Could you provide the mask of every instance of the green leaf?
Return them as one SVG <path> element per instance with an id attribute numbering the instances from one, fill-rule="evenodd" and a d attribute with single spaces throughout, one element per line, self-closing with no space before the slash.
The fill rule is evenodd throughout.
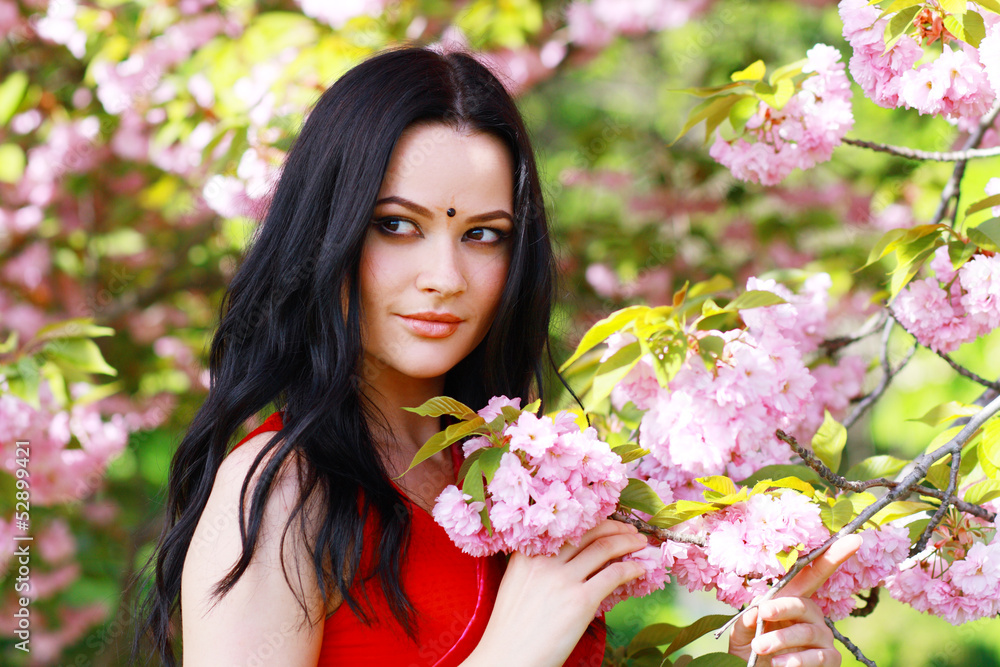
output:
<path id="1" fill-rule="evenodd" d="M 743 310 L 782 304 L 787 303 L 783 298 L 772 292 L 764 290 L 751 290 L 742 293 L 726 305 L 724 311 L 732 311 Z"/>
<path id="2" fill-rule="evenodd" d="M 593 411 L 594 407 L 610 395 L 615 386 L 624 379 L 639 361 L 642 353 L 640 343 L 633 342 L 620 349 L 608 359 L 599 365 L 595 374 L 585 407 L 586 411 Z"/>
<path id="3" fill-rule="evenodd" d="M 612 451 L 620 457 L 624 463 L 628 463 L 648 454 L 650 450 L 643 448 L 635 443 L 627 443 L 613 448 Z"/>
<path id="4" fill-rule="evenodd" d="M 903 9 L 917 5 L 923 5 L 924 0 L 894 0 L 889 7 L 884 10 L 878 18 L 883 18 L 890 14 L 896 13 Z M 878 2 L 873 2 L 872 4 L 878 4 Z"/>
<path id="5" fill-rule="evenodd" d="M 91 338 L 111 336 L 115 334 L 114 328 L 95 325 L 91 318 L 72 318 L 50 324 L 43 327 L 35 334 L 35 340 L 42 341 L 70 338 Z"/>
<path id="6" fill-rule="evenodd" d="M 491 483 L 500 465 L 502 455 L 510 450 L 506 447 L 492 447 L 483 449 L 484 453 L 478 459 L 479 464 L 487 483 Z"/>
<path id="7" fill-rule="evenodd" d="M 47 343 L 43 349 L 43 353 L 47 355 L 62 366 L 85 372 L 104 374 L 112 376 L 117 375 L 117 371 L 105 361 L 97 344 L 86 338 L 78 339 L 60 339 Z"/>
<path id="8" fill-rule="evenodd" d="M 19 71 L 13 71 L 0 85 L 0 125 L 6 126 L 19 107 L 27 90 L 29 79 L 26 73 Z"/>
<path id="9" fill-rule="evenodd" d="M 2 343 L 0 343 L 0 354 L 7 354 L 13 351 L 17 346 L 19 339 L 18 331 L 11 331 L 6 340 Z"/>
<path id="10" fill-rule="evenodd" d="M 904 460 L 888 455 L 877 455 L 863 460 L 851 467 L 845 475 L 849 480 L 867 480 L 884 477 L 889 477 L 900 471 L 907 465 L 908 461 Z"/>
<path id="11" fill-rule="evenodd" d="M 1000 418 L 994 417 L 983 426 L 982 437 L 978 445 L 978 456 L 980 465 L 991 479 L 997 479 L 997 471 L 1000 467 Z"/>
<path id="12" fill-rule="evenodd" d="M 653 525 L 663 528 L 670 528 L 691 519 L 706 513 L 712 512 L 718 509 L 713 503 L 682 500 L 670 504 L 651 517 L 648 522 Z"/>
<path id="13" fill-rule="evenodd" d="M 522 412 L 529 412 L 536 415 L 541 405 L 541 399 L 537 399 L 526 405 L 522 410 Z"/>
<path id="14" fill-rule="evenodd" d="M 795 86 L 790 79 L 785 78 L 779 80 L 774 86 L 764 82 L 757 83 L 754 88 L 754 92 L 759 99 L 772 108 L 778 110 L 782 109 L 792 97 L 795 93 Z"/>
<path id="15" fill-rule="evenodd" d="M 945 16 L 943 22 L 945 27 L 954 35 L 974 48 L 978 48 L 986 33 L 984 21 L 981 15 L 974 11 L 969 10 L 959 16 L 951 15 Z"/>
<path id="16" fill-rule="evenodd" d="M 929 503 L 918 501 L 895 501 L 880 510 L 873 516 L 871 520 L 880 525 L 935 508 Z"/>
<path id="17" fill-rule="evenodd" d="M 967 234 L 970 240 L 982 249 L 989 250 L 996 252 L 1000 251 L 1000 218 L 994 218 L 985 221 L 974 227 L 968 229 Z"/>
<path id="18" fill-rule="evenodd" d="M 823 480 L 815 471 L 805 465 L 777 464 L 763 467 L 747 478 L 738 482 L 742 486 L 755 486 L 759 481 L 766 480 L 783 479 L 789 477 L 794 477 L 806 482 L 823 484 Z"/>
<path id="19" fill-rule="evenodd" d="M 886 26 L 883 37 L 886 47 L 883 56 L 890 51 L 897 41 L 903 36 L 912 28 L 914 19 L 919 12 L 921 8 L 920 6 L 910 6 L 900 11 L 894 16 L 890 20 Z"/>
<path id="20" fill-rule="evenodd" d="M 559 370 L 564 371 L 581 356 L 606 340 L 610 335 L 619 331 L 649 310 L 648 306 L 631 306 L 614 313 L 596 323 L 585 333 L 573 354 L 560 366 Z"/>
<path id="21" fill-rule="evenodd" d="M 731 279 L 721 274 L 717 274 L 710 279 L 694 284 L 688 291 L 688 297 L 692 298 L 703 295 L 732 289 L 733 283 Z"/>
<path id="22" fill-rule="evenodd" d="M 759 108 L 760 101 L 755 97 L 747 94 L 729 109 L 729 121 L 732 128 L 738 135 L 744 132 L 746 123 L 752 118 Z"/>
<path id="23" fill-rule="evenodd" d="M 815 488 L 810 484 L 795 476 L 788 476 L 776 480 L 768 479 L 761 480 L 755 483 L 750 493 L 755 494 L 767 491 L 771 489 L 790 489 L 795 490 L 811 498 L 815 492 Z"/>
<path id="24" fill-rule="evenodd" d="M 803 59 L 780 67 L 774 70 L 768 78 L 769 82 L 773 85 L 782 80 L 788 78 L 792 78 L 802 73 L 803 68 L 807 62 L 807 59 Z"/>
<path id="25" fill-rule="evenodd" d="M 967 216 L 994 207 L 1000 207 L 1000 194 L 996 194 L 987 197 L 972 204 L 966 209 L 965 214 Z"/>
<path id="26" fill-rule="evenodd" d="M 930 518 L 914 521 L 906 526 L 908 530 L 911 544 L 917 542 L 930 521 Z"/>
<path id="27" fill-rule="evenodd" d="M 741 88 L 746 88 L 747 84 L 743 82 L 736 82 L 717 86 L 705 87 L 698 87 L 678 89 L 668 89 L 671 92 L 690 94 L 698 97 L 707 98 L 716 96 L 723 93 Z"/>
<path id="28" fill-rule="evenodd" d="M 673 641 L 682 628 L 666 623 L 655 623 L 645 627 L 639 631 L 628 645 L 626 649 L 626 656 L 631 657 L 639 651 L 668 644 Z"/>
<path id="29" fill-rule="evenodd" d="M 462 487 L 462 491 L 470 496 L 474 502 L 481 502 L 485 503 L 485 489 L 483 479 L 483 472 L 478 462 L 473 463 L 463 481 Z M 485 505 L 480 511 L 480 516 L 483 526 L 492 534 L 492 529 L 488 513 L 488 509 Z"/>
<path id="30" fill-rule="evenodd" d="M 737 485 L 729 478 L 724 476 L 709 476 L 696 479 L 697 482 L 718 493 L 724 496 L 735 495 L 738 491 Z"/>
<path id="31" fill-rule="evenodd" d="M 854 517 L 854 506 L 850 499 L 846 498 L 839 498 L 833 506 L 823 504 L 820 509 L 820 514 L 823 524 L 832 532 L 837 532 L 851 521 Z"/>
<path id="32" fill-rule="evenodd" d="M 996 0 L 975 0 L 976 4 L 984 8 L 997 14 L 1000 14 L 1000 1 Z"/>
<path id="33" fill-rule="evenodd" d="M 1000 480 L 990 479 L 986 479 L 972 486 L 964 493 L 964 500 L 974 504 L 981 504 L 1000 497 Z"/>
<path id="34" fill-rule="evenodd" d="M 665 503 L 647 483 L 639 479 L 629 478 L 627 486 L 623 490 L 619 499 L 619 503 L 626 507 L 654 515 L 666 507 Z"/>
<path id="35" fill-rule="evenodd" d="M 967 4 L 966 0 L 938 0 L 940 7 L 945 11 L 951 14 L 963 15 L 967 10 Z"/>
<path id="36" fill-rule="evenodd" d="M 431 437 L 418 451 L 410 465 L 403 474 L 414 468 L 415 466 L 454 443 L 468 436 L 478 433 L 482 433 L 486 424 L 485 420 L 479 415 L 473 419 L 448 426 L 445 430 Z"/>
<path id="37" fill-rule="evenodd" d="M 949 456 L 944 459 L 935 463 L 929 468 L 925 479 L 929 482 L 936 488 L 940 490 L 945 490 L 949 484 L 950 476 L 950 468 L 949 464 L 951 457 Z"/>
<path id="38" fill-rule="evenodd" d="M 418 407 L 404 407 L 403 409 L 416 414 L 427 417 L 440 417 L 445 415 L 449 415 L 464 420 L 470 419 L 476 416 L 476 412 L 458 400 L 445 396 L 438 396 L 428 400 Z"/>
<path id="39" fill-rule="evenodd" d="M 841 461 L 842 454 L 847 438 L 846 428 L 833 418 L 829 411 L 825 410 L 823 423 L 812 439 L 812 448 L 817 457 L 834 472 L 838 471 Z"/>
<path id="40" fill-rule="evenodd" d="M 704 120 L 711 118 L 720 114 L 724 117 L 728 115 L 730 108 L 745 97 L 736 93 L 724 96 L 718 97 L 706 101 L 694 108 L 689 116 L 687 121 L 682 129 L 677 136 L 670 144 L 671 146 L 674 144 L 694 127 Z M 706 134 L 706 143 L 709 138 L 708 134 Z"/>
<path id="41" fill-rule="evenodd" d="M 0 182 L 4 182 L 10 184 L 14 184 L 21 180 L 26 164 L 26 160 L 24 152 L 17 144 L 0 144 Z"/>
<path id="42" fill-rule="evenodd" d="M 669 655 L 678 650 L 686 646 L 695 640 L 707 633 L 716 630 L 724 625 L 732 617 L 728 615 L 710 615 L 701 618 L 685 628 L 682 628 L 668 648 L 664 650 L 664 655 Z"/>
<path id="43" fill-rule="evenodd" d="M 735 72 L 731 75 L 732 82 L 751 81 L 760 81 L 764 76 L 766 72 L 766 66 L 762 60 L 757 60 L 746 68 L 742 70 Z"/>
<path id="44" fill-rule="evenodd" d="M 951 401 L 938 405 L 931 409 L 920 418 L 907 420 L 921 422 L 930 426 L 938 426 L 946 422 L 949 422 L 959 418 L 972 416 L 978 413 L 980 407 L 966 404 L 955 401 Z"/>

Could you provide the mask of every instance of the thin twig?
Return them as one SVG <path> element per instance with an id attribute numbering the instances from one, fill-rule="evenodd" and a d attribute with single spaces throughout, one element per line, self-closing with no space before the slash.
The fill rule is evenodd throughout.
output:
<path id="1" fill-rule="evenodd" d="M 932 351 L 952 367 L 959 374 L 989 389 L 996 391 L 1000 391 L 1000 382 L 992 381 L 985 379 L 974 372 L 958 363 L 947 354 L 933 348 L 920 344 L 923 347 Z M 891 319 L 896 321 L 908 334 L 913 335 L 899 320 L 895 312 L 891 307 L 887 307 L 886 309 Z"/>
<path id="2" fill-rule="evenodd" d="M 871 588 L 867 597 L 859 596 L 865 603 L 864 607 L 854 609 L 849 614 L 853 617 L 865 617 L 873 613 L 879 601 L 879 595 L 880 587 L 876 586 Z"/>
<path id="3" fill-rule="evenodd" d="M 883 144 L 861 140 L 845 138 L 841 142 L 851 145 L 914 160 L 951 162 L 964 161 L 972 159 L 1000 156 L 1000 147 L 985 149 L 976 149 L 942 152 L 917 150 L 904 147 Z"/>
<path id="4" fill-rule="evenodd" d="M 869 480 L 850 480 L 835 473 L 813 454 L 801 446 L 794 437 L 778 429 L 774 435 L 790 446 L 803 460 L 806 464 L 824 479 L 834 486 L 842 490 L 859 493 L 872 488 L 881 487 L 896 489 L 900 483 L 883 477 Z M 910 492 L 925 495 L 952 504 L 959 510 L 990 522 L 996 520 L 996 514 L 976 504 L 960 500 L 956 497 L 944 491 L 919 485 L 911 488 Z"/>
<path id="5" fill-rule="evenodd" d="M 968 159 L 960 159 L 956 164 L 951 177 L 943 190 L 938 207 L 929 224 L 934 225 L 940 223 L 946 216 L 949 204 L 953 198 L 957 199 L 960 194 L 960 187 Z M 962 148 L 962 153 L 975 149 L 981 142 L 986 132 L 990 128 L 1000 112 L 1000 102 L 994 108 L 981 119 L 975 132 L 972 133 Z"/>
<path id="6" fill-rule="evenodd" d="M 1000 391 L 1000 382 L 996 382 L 988 380 L 982 377 L 953 360 L 950 356 L 945 353 L 932 349 L 935 353 L 946 362 L 959 374 L 983 386 L 996 391 Z"/>
<path id="7" fill-rule="evenodd" d="M 878 512 L 891 503 L 910 493 L 926 476 L 931 465 L 949 455 L 961 451 L 963 446 L 971 439 L 984 423 L 1000 411 L 1000 396 L 992 401 L 973 417 L 969 421 L 948 443 L 931 452 L 924 454 L 916 459 L 910 472 L 899 482 L 898 486 L 860 512 L 852 521 L 843 527 L 820 546 L 797 560 L 785 575 L 754 603 L 738 613 L 714 634 L 717 639 L 727 630 L 747 611 L 772 598 L 806 567 L 822 554 L 835 542 L 844 536 L 852 534 L 862 527 Z"/>
<path id="8" fill-rule="evenodd" d="M 861 649 L 848 638 L 837 630 L 832 620 L 825 618 L 824 620 L 826 624 L 831 630 L 835 638 L 843 644 L 854 656 L 858 661 L 870 667 L 877 667 L 876 663 L 868 658 L 862 653 Z"/>
<path id="9" fill-rule="evenodd" d="M 950 469 L 949 482 L 946 491 L 946 497 L 936 511 L 925 528 L 918 541 L 911 547 L 910 554 L 911 557 L 923 551 L 931 537 L 934 531 L 940 524 L 950 504 L 950 500 L 953 496 L 957 487 L 959 472 L 961 461 L 961 449 L 957 452 L 952 454 L 952 458 L 950 464 Z"/>
<path id="10" fill-rule="evenodd" d="M 641 532 L 652 536 L 662 541 L 671 541 L 675 542 L 695 545 L 705 547 L 707 543 L 704 538 L 698 535 L 691 535 L 683 534 L 654 526 L 638 518 L 621 511 L 616 511 L 611 515 L 611 519 L 633 525 Z"/>
<path id="11" fill-rule="evenodd" d="M 886 390 L 893 378 L 911 359 L 916 348 L 911 348 L 906 357 L 893 369 L 890 363 L 888 354 L 889 342 L 892 329 L 895 324 L 895 319 L 887 318 L 883 331 L 881 342 L 880 362 L 883 372 L 883 376 L 877 386 L 859 402 L 852 412 L 843 422 L 844 427 L 849 429 L 877 401 Z"/>

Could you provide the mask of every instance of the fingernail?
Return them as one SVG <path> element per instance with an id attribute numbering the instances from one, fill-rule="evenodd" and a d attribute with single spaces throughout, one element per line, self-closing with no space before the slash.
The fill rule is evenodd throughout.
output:
<path id="1" fill-rule="evenodd" d="M 767 654 L 772 650 L 773 646 L 769 640 L 758 637 L 751 641 L 751 646 L 754 651 L 759 654 Z M 774 664 L 772 660 L 772 665 Z"/>

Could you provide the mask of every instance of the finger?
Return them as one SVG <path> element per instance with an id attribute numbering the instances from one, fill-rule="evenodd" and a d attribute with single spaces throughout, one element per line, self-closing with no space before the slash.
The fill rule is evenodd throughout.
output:
<path id="1" fill-rule="evenodd" d="M 635 561 L 618 561 L 606 565 L 584 583 L 596 612 L 597 605 L 620 586 L 644 575 L 646 571 L 644 567 Z"/>
<path id="2" fill-rule="evenodd" d="M 824 616 L 818 605 L 812 599 L 797 597 L 780 597 L 761 603 L 758 610 L 765 622 L 779 622 L 783 621 L 801 623 L 819 623 L 826 627 L 823 621 Z"/>
<path id="3" fill-rule="evenodd" d="M 835 542 L 820 556 L 797 575 L 779 592 L 778 596 L 809 597 L 835 572 L 838 567 L 855 553 L 860 547 L 863 539 L 858 535 L 851 535 L 839 539 Z"/>
<path id="4" fill-rule="evenodd" d="M 825 649 L 813 649 L 771 657 L 771 667 L 839 667 L 841 663 L 841 655 L 836 649 L 827 648 Z"/>
<path id="5" fill-rule="evenodd" d="M 583 580 L 588 579 L 608 563 L 629 554 L 640 550 L 648 545 L 648 540 L 645 535 L 637 533 L 622 533 L 605 535 L 595 540 L 573 557 L 569 562 L 575 573 Z"/>
<path id="6" fill-rule="evenodd" d="M 833 636 L 826 624 L 821 623 L 798 623 L 767 632 L 753 639 L 751 645 L 754 651 L 763 655 L 769 655 L 796 649 L 824 649 L 833 647 Z"/>
<path id="7" fill-rule="evenodd" d="M 630 524 L 618 521 L 607 519 L 588 531 L 581 538 L 578 545 L 574 545 L 567 543 L 562 547 L 558 556 L 567 561 L 573 558 L 595 541 L 605 537 L 622 534 L 629 535 L 634 535 L 638 533 L 637 529 Z"/>

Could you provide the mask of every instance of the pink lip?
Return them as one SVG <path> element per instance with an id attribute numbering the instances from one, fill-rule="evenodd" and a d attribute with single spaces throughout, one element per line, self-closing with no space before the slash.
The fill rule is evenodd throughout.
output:
<path id="1" fill-rule="evenodd" d="M 463 319 L 449 313 L 421 312 L 399 316 L 414 333 L 420 336 L 428 338 L 445 338 L 456 332 Z"/>

